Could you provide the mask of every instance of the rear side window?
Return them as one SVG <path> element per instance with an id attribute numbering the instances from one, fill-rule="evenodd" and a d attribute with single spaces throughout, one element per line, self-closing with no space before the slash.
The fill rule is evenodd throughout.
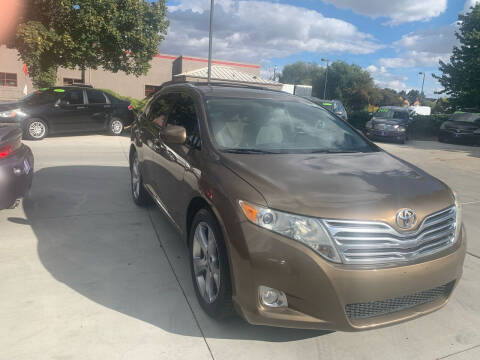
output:
<path id="1" fill-rule="evenodd" d="M 87 95 L 88 103 L 91 104 L 105 104 L 107 101 L 105 96 L 103 92 L 98 90 L 92 90 L 88 89 L 87 91 Z"/>
<path id="2" fill-rule="evenodd" d="M 84 104 L 83 94 L 83 90 L 68 90 L 68 91 L 65 96 L 65 101 L 70 105 L 77 105 Z"/>

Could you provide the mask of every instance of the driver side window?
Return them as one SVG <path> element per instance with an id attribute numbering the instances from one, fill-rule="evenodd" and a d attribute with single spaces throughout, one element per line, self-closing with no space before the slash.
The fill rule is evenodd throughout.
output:
<path id="1" fill-rule="evenodd" d="M 156 98 L 150 106 L 147 117 L 147 122 L 152 124 L 160 129 L 162 129 L 166 124 L 167 118 L 175 101 L 175 97 L 174 94 L 165 94 L 160 96 Z"/>
<path id="2" fill-rule="evenodd" d="M 175 96 L 175 104 L 172 108 L 170 113 L 168 117 L 168 125 L 174 125 L 183 126 L 186 130 L 187 140 L 187 144 L 193 144 L 197 142 L 199 138 L 198 131 L 198 123 L 196 111 L 194 102 L 192 97 L 186 94 L 178 93 L 173 96 Z"/>

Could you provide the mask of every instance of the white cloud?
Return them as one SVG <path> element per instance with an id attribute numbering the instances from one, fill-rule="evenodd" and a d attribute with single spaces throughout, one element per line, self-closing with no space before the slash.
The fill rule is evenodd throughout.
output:
<path id="1" fill-rule="evenodd" d="M 384 88 L 392 89 L 397 91 L 408 90 L 406 83 L 400 80 L 376 80 L 375 78 L 375 82 L 379 87 Z"/>
<path id="2" fill-rule="evenodd" d="M 470 12 L 470 8 L 474 6 L 478 3 L 480 3 L 480 0 L 467 0 L 465 3 L 463 12 L 466 13 Z"/>
<path id="3" fill-rule="evenodd" d="M 335 52 L 339 53 L 364 54 L 371 53 L 382 47 L 371 35 L 361 32 L 352 24 L 342 20 L 326 17 L 316 11 L 295 6 L 264 1 L 226 0 L 217 0 L 215 8 L 213 55 L 218 58 L 259 63 L 273 57 L 284 57 L 305 51 L 319 54 Z M 160 51 L 176 54 L 183 54 L 207 57 L 210 0 L 181 0 L 177 5 L 169 7 L 168 17 L 170 21 L 170 26 L 166 40 L 160 45 Z"/>
<path id="4" fill-rule="evenodd" d="M 379 64 L 387 68 L 407 68 L 423 66 L 432 67 L 438 65 L 439 60 L 448 61 L 454 45 L 458 45 L 458 41 L 455 36 L 455 32 L 457 28 L 456 24 L 450 25 L 435 29 L 418 31 L 407 34 L 393 44 L 394 48 L 400 53 L 400 56 L 391 58 L 380 58 Z"/>
<path id="5" fill-rule="evenodd" d="M 350 9 L 357 13 L 375 18 L 380 17 L 386 17 L 390 19 L 388 23 L 393 25 L 407 22 L 418 21 L 425 21 L 438 16 L 447 10 L 447 0 L 395 0 L 391 1 L 387 0 L 322 0 L 325 2 L 332 4 L 337 7 Z"/>
<path id="6" fill-rule="evenodd" d="M 374 65 L 371 65 L 365 68 L 373 77 L 375 82 L 379 87 L 384 88 L 388 88 L 393 89 L 397 91 L 406 90 L 407 86 L 404 82 L 408 79 L 405 76 L 392 74 L 388 72 L 386 67 L 382 66 L 378 67 Z"/>

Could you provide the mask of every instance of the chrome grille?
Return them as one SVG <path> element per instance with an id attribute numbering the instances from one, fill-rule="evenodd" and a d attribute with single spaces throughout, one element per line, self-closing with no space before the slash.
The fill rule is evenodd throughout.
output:
<path id="1" fill-rule="evenodd" d="M 362 303 L 349 304 L 345 306 L 346 315 L 351 319 L 364 319 L 400 311 L 433 301 L 443 297 L 447 297 L 453 288 L 454 282 L 449 283 L 435 288 L 409 295 L 385 300 Z"/>
<path id="2" fill-rule="evenodd" d="M 324 220 L 325 226 L 335 242 L 339 253 L 345 264 L 371 264 L 392 263 L 410 261 L 438 252 L 450 246 L 455 241 L 456 215 L 456 210 L 454 206 L 427 216 L 415 232 L 399 232 L 389 225 L 383 222 L 334 220 Z"/>

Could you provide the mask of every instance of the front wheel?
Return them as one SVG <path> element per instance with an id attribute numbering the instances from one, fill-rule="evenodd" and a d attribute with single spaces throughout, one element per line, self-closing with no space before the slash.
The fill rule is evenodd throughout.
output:
<path id="1" fill-rule="evenodd" d="M 139 206 L 145 207 L 151 204 L 151 198 L 147 192 L 143 185 L 143 180 L 140 169 L 140 165 L 137 154 L 135 153 L 132 158 L 130 169 L 131 173 L 131 191 L 134 202 Z"/>
<path id="2" fill-rule="evenodd" d="M 111 119 L 109 123 L 108 130 L 109 134 L 113 136 L 120 136 L 123 131 L 124 127 L 123 123 L 120 119 L 114 118 L 112 119 Z"/>
<path id="3" fill-rule="evenodd" d="M 208 315 L 214 318 L 219 319 L 227 317 L 233 314 L 232 293 L 230 275 L 228 263 L 227 252 L 222 233 L 215 217 L 208 209 L 202 209 L 195 215 L 189 235 L 190 253 L 191 273 L 197 298 L 201 306 Z"/>
<path id="4" fill-rule="evenodd" d="M 26 122 L 24 129 L 24 134 L 27 139 L 34 140 L 41 140 L 45 138 L 48 134 L 48 127 L 47 123 L 43 120 L 39 119 L 31 119 Z"/>

